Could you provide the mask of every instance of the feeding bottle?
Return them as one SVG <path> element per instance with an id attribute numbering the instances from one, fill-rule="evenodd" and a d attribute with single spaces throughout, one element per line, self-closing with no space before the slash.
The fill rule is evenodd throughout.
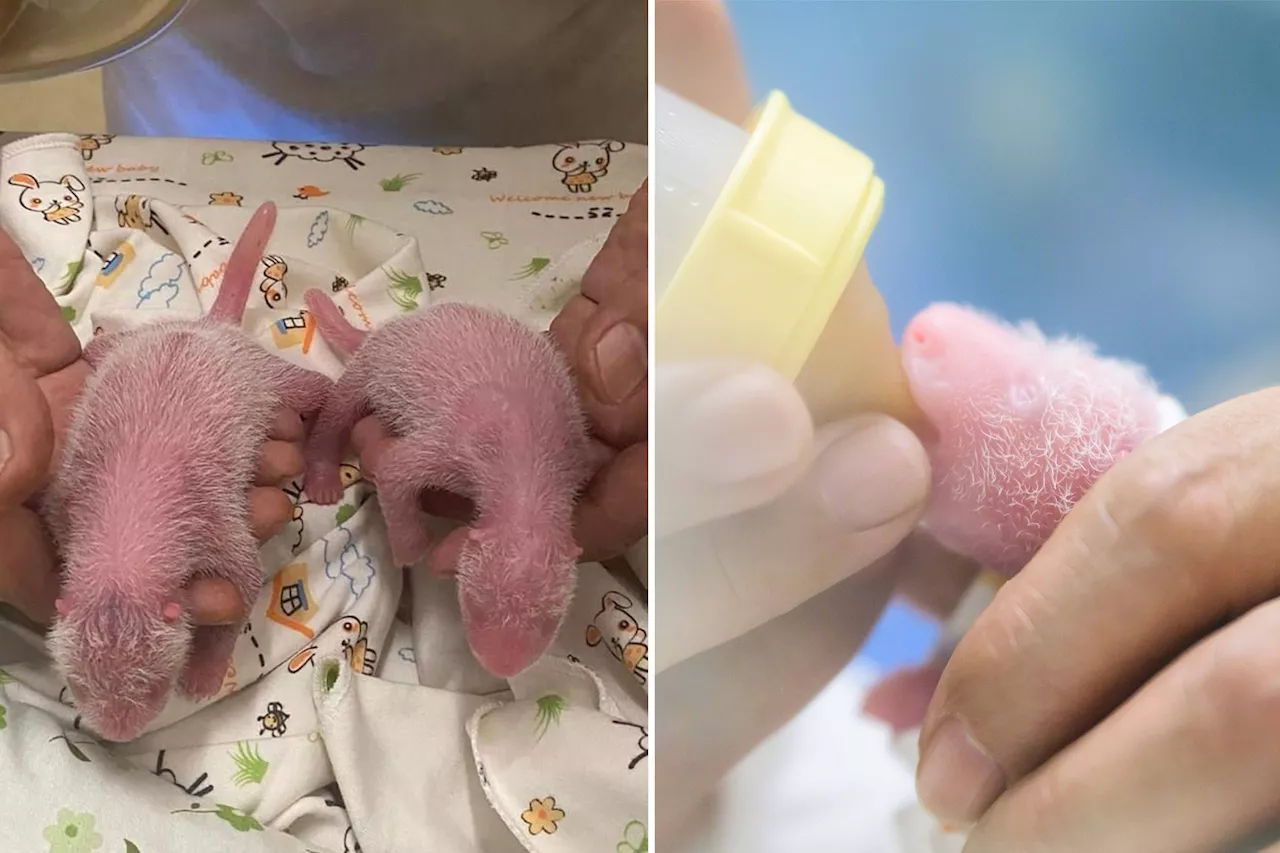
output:
<path id="1" fill-rule="evenodd" d="M 656 173 L 652 193 L 657 231 L 655 266 L 656 355 L 659 363 L 729 357 L 765 364 L 793 380 L 818 424 L 868 410 L 885 413 L 915 427 L 924 421 L 911 396 L 884 302 L 868 274 L 862 255 L 883 207 L 884 185 L 867 156 L 793 111 L 784 95 L 775 91 L 741 128 L 659 87 L 656 91 Z"/>
<path id="2" fill-rule="evenodd" d="M 769 366 L 793 382 L 818 425 L 866 412 L 884 413 L 919 431 L 927 424 L 911 395 L 884 301 L 871 280 L 862 256 L 882 211 L 885 189 L 869 157 L 795 112 L 781 93 L 772 93 L 742 127 L 711 114 L 660 87 L 655 92 L 656 151 L 650 197 L 655 207 L 655 348 L 658 365 L 728 358 Z M 702 525 L 692 504 L 686 514 L 681 495 L 662 495 L 660 474 L 657 497 L 679 521 L 659 524 L 655 561 L 663 576 L 677 582 L 658 586 L 658 595 L 685 596 L 696 578 L 763 576 L 785 570 L 785 557 L 713 522 Z M 730 606 L 707 620 L 662 620 L 663 648 L 656 656 L 659 670 L 709 647 L 718 639 L 757 627 L 748 621 L 730 626 L 736 611 Z M 843 576 L 834 565 L 841 555 L 831 554 L 831 576 Z M 660 471 L 664 447 L 657 448 Z"/>

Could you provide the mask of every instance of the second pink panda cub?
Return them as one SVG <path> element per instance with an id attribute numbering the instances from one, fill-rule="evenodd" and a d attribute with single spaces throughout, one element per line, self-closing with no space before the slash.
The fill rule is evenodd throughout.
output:
<path id="1" fill-rule="evenodd" d="M 906 326 L 901 353 L 913 396 L 937 433 L 926 441 L 933 474 L 932 496 L 923 525 L 944 546 L 1008 577 L 1023 569 L 1085 492 L 1113 465 L 1160 430 L 1159 393 L 1140 365 L 1098 356 L 1090 344 L 1073 339 L 1047 339 L 1031 322 L 1013 326 L 974 310 L 946 303 L 927 307 Z M 945 650 L 923 666 L 893 672 L 869 692 L 863 709 L 901 731 L 920 724 L 946 664 Z"/>
<path id="2" fill-rule="evenodd" d="M 342 491 L 337 469 L 352 426 L 365 414 L 376 414 L 394 438 L 372 472 L 396 564 L 417 564 L 433 545 L 456 566 L 460 604 L 470 647 L 481 664 L 500 678 L 515 675 L 537 660 L 554 639 L 573 595 L 578 548 L 572 533 L 573 504 L 590 471 L 589 441 L 575 386 L 566 364 L 550 340 L 510 317 L 479 307 L 453 303 L 434 306 L 417 315 L 399 318 L 367 334 L 348 324 L 333 301 L 317 290 L 305 297 L 322 337 L 341 352 L 354 354 L 312 432 L 307 450 L 306 493 L 318 503 L 336 503 Z M 424 489 L 449 491 L 473 499 L 478 515 L 469 527 L 433 544 L 419 500 Z"/>

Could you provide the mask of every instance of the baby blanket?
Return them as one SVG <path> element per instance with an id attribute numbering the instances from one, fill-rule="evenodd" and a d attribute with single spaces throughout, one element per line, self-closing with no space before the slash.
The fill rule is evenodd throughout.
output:
<path id="1" fill-rule="evenodd" d="M 26 650 L 0 674 L 0 851 L 61 853 L 183 851 L 574 851 L 647 849 L 647 617 L 644 592 L 594 564 L 582 566 L 574 606 L 554 647 L 540 663 L 508 683 L 492 678 L 475 663 L 466 647 L 453 582 L 393 567 L 374 491 L 353 460 L 342 469 L 347 492 L 337 508 L 313 505 L 299 482 L 290 484 L 294 522 L 261 550 L 266 582 L 241 637 L 221 695 L 202 704 L 175 697 L 140 740 L 103 745 L 85 728 L 38 637 L 1 624 Z M 257 143 L 56 135 L 24 138 L 0 152 L 0 218 L 82 338 L 167 317 L 197 317 L 211 305 L 232 245 L 256 204 L 273 199 L 282 209 L 244 321 L 248 333 L 280 357 L 337 376 L 342 364 L 317 335 L 302 294 L 319 288 L 365 329 L 447 299 L 488 304 L 545 328 L 645 176 L 645 149 L 607 140 L 523 149 L 420 149 L 278 142 Z"/>

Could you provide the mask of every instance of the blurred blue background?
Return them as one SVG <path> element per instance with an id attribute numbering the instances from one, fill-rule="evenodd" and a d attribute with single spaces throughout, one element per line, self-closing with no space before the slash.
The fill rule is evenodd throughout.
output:
<path id="1" fill-rule="evenodd" d="M 786 92 L 796 109 L 870 155 L 887 186 L 884 215 L 867 252 L 868 265 L 890 308 L 897 334 L 915 312 L 936 299 L 968 302 L 1011 319 L 1033 318 L 1048 334 L 1080 334 L 1095 341 L 1102 352 L 1145 363 L 1161 386 L 1194 411 L 1280 379 L 1280 3 L 824 2 L 752 0 L 728 4 L 757 98 L 776 88 Z M 894 606 L 862 652 L 867 660 L 885 668 L 924 659 L 935 637 L 935 627 L 903 606 Z"/>

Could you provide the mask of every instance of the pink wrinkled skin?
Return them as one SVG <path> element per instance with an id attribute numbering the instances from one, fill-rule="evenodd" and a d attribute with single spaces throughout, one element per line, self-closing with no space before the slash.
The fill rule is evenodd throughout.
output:
<path id="1" fill-rule="evenodd" d="M 265 206 L 254 215 L 230 257 L 216 304 L 202 321 L 161 321 L 133 331 L 97 336 L 84 350 L 94 370 L 77 402 L 62 454 L 41 508 L 64 561 L 59 614 L 47 637 L 50 651 L 65 676 L 83 720 L 102 737 L 121 742 L 135 738 L 162 711 L 174 686 L 193 699 L 212 697 L 221 689 L 242 624 L 195 628 L 187 614 L 185 588 L 197 577 L 230 580 L 246 603 L 255 601 L 264 579 L 250 526 L 248 496 L 261 448 L 277 409 L 283 404 L 304 413 L 318 411 L 333 383 L 327 377 L 289 364 L 246 339 L 239 326 L 256 267 L 275 224 L 275 206 Z"/>
<path id="2" fill-rule="evenodd" d="M 1014 327 L 970 309 L 950 304 L 935 304 L 914 317 L 904 333 L 902 356 L 913 395 L 939 435 L 928 447 L 933 473 L 932 501 L 924 524 L 942 544 L 995 570 L 1011 575 L 1023 567 L 1095 481 L 1118 461 L 1159 430 L 1158 391 L 1140 366 L 1096 355 L 1089 343 L 1065 339 L 1047 340 L 1030 322 Z"/>
<path id="3" fill-rule="evenodd" d="M 366 414 L 375 414 L 395 438 L 373 472 L 395 562 L 403 566 L 418 563 L 433 546 L 455 554 L 459 596 L 470 648 L 482 665 L 500 678 L 515 675 L 533 663 L 553 641 L 569 604 L 575 581 L 575 562 L 580 553 L 572 534 L 572 503 L 590 473 L 590 450 L 576 389 L 564 360 L 547 337 L 502 314 L 469 305 L 445 304 L 391 322 L 365 337 L 347 323 L 330 297 L 313 290 L 306 299 L 322 337 L 342 351 L 356 351 L 314 428 L 307 449 L 307 494 L 318 503 L 335 503 L 342 491 L 337 469 L 352 426 Z M 447 490 L 473 499 L 479 514 L 469 528 L 433 544 L 419 500 L 424 489 Z"/>

